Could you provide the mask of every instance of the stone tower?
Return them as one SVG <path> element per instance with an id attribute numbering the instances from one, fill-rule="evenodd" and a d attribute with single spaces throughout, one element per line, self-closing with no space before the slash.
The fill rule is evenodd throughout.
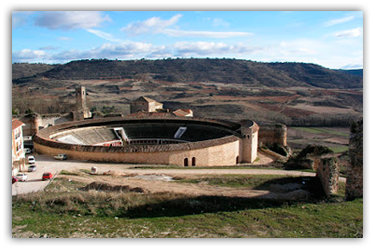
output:
<path id="1" fill-rule="evenodd" d="M 75 119 L 73 120 L 82 120 L 87 118 L 91 118 L 92 115 L 86 105 L 86 91 L 84 86 L 78 86 L 80 87 L 76 87 L 76 96 Z"/>
<path id="2" fill-rule="evenodd" d="M 36 134 L 39 130 L 39 127 L 42 126 L 42 117 L 38 114 L 35 112 L 30 112 L 19 119 L 26 125 L 23 128 L 23 135 L 26 136 L 32 136 Z"/>
<path id="3" fill-rule="evenodd" d="M 251 163 L 255 161 L 257 157 L 258 140 L 258 136 L 259 126 L 254 122 L 250 120 L 244 120 L 240 122 L 241 126 L 241 130 L 240 128 L 242 139 L 242 157 L 241 162 L 246 163 Z"/>

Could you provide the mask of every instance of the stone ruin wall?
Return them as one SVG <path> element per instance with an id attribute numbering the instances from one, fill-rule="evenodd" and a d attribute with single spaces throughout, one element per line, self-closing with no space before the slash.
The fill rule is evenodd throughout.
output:
<path id="1" fill-rule="evenodd" d="M 345 197 L 346 200 L 353 200 L 356 198 L 363 198 L 363 120 L 351 124 L 351 134 L 349 142 L 349 152 L 350 164 L 347 170 Z M 316 163 L 317 167 L 316 172 L 321 181 L 326 195 L 329 196 L 338 192 L 339 174 L 339 160 L 335 157 L 323 157 Z"/>
<path id="2" fill-rule="evenodd" d="M 19 118 L 19 120 L 23 122 L 25 125 L 23 128 L 23 135 L 26 136 L 32 136 L 36 134 L 39 130 L 39 128 L 42 124 L 42 120 L 41 116 L 35 113 L 34 114 L 26 115 L 22 117 Z"/>
<path id="3" fill-rule="evenodd" d="M 337 194 L 339 187 L 339 160 L 335 157 L 329 157 L 327 158 L 321 158 L 316 164 L 316 175 L 320 180 L 322 184 L 324 192 L 328 197 L 333 194 Z"/>
<path id="4" fill-rule="evenodd" d="M 363 197 L 363 120 L 361 120 L 352 124 L 351 129 L 351 134 L 349 142 L 349 152 L 350 164 L 347 170 L 347 177 L 345 195 L 346 200 L 352 200 L 356 198 L 360 198 Z"/>
<path id="5" fill-rule="evenodd" d="M 259 131 L 259 145 L 260 147 L 265 146 L 270 146 L 276 143 L 277 144 L 281 146 L 286 147 L 287 145 L 287 129 L 286 125 L 280 124 L 275 124 L 273 125 L 261 125 Z"/>

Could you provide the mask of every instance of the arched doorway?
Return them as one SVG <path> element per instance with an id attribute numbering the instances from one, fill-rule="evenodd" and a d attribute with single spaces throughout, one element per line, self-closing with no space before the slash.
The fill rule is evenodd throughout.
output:
<path id="1" fill-rule="evenodd" d="M 185 158 L 184 161 L 184 165 L 185 167 L 188 166 L 188 158 Z"/>
<path id="2" fill-rule="evenodd" d="M 194 156 L 192 159 L 192 166 L 195 166 L 196 164 L 196 158 Z"/>

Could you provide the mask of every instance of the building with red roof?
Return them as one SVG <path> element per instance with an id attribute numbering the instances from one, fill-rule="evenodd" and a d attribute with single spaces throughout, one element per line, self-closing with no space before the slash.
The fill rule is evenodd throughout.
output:
<path id="1" fill-rule="evenodd" d="M 18 120 L 12 118 L 12 176 L 16 175 L 19 171 L 26 171 L 25 156 L 23 138 L 23 126 L 25 126 L 25 124 Z"/>

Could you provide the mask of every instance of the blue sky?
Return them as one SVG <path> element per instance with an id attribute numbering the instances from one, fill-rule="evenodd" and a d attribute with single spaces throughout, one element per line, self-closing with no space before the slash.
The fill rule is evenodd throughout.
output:
<path id="1" fill-rule="evenodd" d="M 49 63 L 65 63 L 73 60 L 101 58 L 125 60 L 129 59 L 185 58 L 234 58 L 265 62 L 297 62 L 316 63 L 328 68 L 338 69 L 363 68 L 363 11 L 357 11 L 51 11 L 12 11 L 12 62 Z"/>

